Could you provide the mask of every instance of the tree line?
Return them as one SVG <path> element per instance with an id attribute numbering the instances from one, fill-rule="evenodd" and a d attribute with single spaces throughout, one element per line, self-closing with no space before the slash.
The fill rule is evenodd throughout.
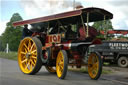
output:
<path id="1" fill-rule="evenodd" d="M 9 49 L 12 51 L 17 51 L 18 50 L 18 46 L 20 42 L 22 34 L 22 29 L 24 28 L 20 26 L 16 27 L 13 27 L 12 23 L 16 21 L 18 21 L 23 20 L 21 16 L 17 13 L 14 13 L 11 18 L 10 21 L 6 23 L 6 28 L 4 32 L 4 34 L 3 32 L 1 36 L 0 37 L 0 51 L 4 51 L 6 47 L 7 42 L 9 45 Z M 3 29 L 2 27 L 1 29 Z"/>
<path id="2" fill-rule="evenodd" d="M 19 44 L 22 37 L 22 33 L 23 27 L 19 26 L 15 27 L 13 27 L 12 23 L 16 21 L 18 21 L 23 20 L 19 13 L 14 13 L 11 18 L 9 22 L 7 23 L 6 24 L 6 28 L 4 32 L 0 37 L 0 51 L 4 51 L 6 47 L 7 42 L 9 45 L 9 49 L 12 51 L 17 51 L 18 49 Z M 105 32 L 104 27 L 107 31 L 109 29 L 113 29 L 112 24 L 110 20 L 106 20 L 108 21 L 103 22 L 105 21 L 101 21 L 95 22 L 94 23 L 92 26 L 96 28 L 98 30 L 104 30 Z"/>

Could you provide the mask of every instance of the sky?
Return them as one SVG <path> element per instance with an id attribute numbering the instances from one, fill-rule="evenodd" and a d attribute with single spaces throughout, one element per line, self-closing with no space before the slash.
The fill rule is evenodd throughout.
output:
<path id="1" fill-rule="evenodd" d="M 74 0 L 0 0 L 0 35 L 4 32 L 6 27 L 6 23 L 9 22 L 10 19 L 14 13 L 19 13 L 21 17 L 25 20 L 35 18 L 49 15 L 63 12 L 73 10 L 73 2 Z M 112 13 L 113 13 L 114 17 L 112 20 L 112 22 L 114 29 L 121 29 L 128 30 L 128 15 L 127 17 L 128 12 L 127 7 L 128 9 L 128 0 L 75 0 L 75 5 L 83 5 L 83 7 L 97 7 L 102 8 Z"/>

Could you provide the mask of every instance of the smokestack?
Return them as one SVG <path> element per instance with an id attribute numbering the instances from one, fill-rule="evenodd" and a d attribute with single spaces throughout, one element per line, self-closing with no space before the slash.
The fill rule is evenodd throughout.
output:
<path id="1" fill-rule="evenodd" d="M 76 9 L 82 9 L 84 7 L 81 5 L 79 5 L 74 8 Z"/>

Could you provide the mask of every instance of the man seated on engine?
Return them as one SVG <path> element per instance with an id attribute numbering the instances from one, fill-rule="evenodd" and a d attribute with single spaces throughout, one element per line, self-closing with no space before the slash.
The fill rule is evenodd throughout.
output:
<path id="1" fill-rule="evenodd" d="M 80 25 L 80 27 L 79 27 L 79 37 L 78 40 L 89 40 L 89 41 L 92 41 L 98 34 L 97 30 L 93 27 L 90 26 L 88 27 L 88 37 L 87 37 L 87 26 L 84 25 L 84 27 L 83 27 L 83 25 Z M 86 27 L 84 28 L 84 27 Z M 85 30 L 84 30 L 85 29 Z"/>
<path id="2" fill-rule="evenodd" d="M 76 37 L 76 33 L 72 30 L 71 25 L 69 25 L 67 26 L 66 37 L 68 39 L 75 39 Z"/>

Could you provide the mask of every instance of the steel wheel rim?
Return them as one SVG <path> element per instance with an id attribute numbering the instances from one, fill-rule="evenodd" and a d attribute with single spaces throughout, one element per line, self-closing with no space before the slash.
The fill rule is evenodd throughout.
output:
<path id="1" fill-rule="evenodd" d="M 99 69 L 99 60 L 97 55 L 93 53 L 93 54 L 90 55 L 88 61 L 88 72 L 91 78 L 95 78 L 97 76 Z"/>
<path id="2" fill-rule="evenodd" d="M 64 57 L 62 52 L 61 50 L 58 54 L 56 62 L 56 66 L 57 76 L 60 77 L 62 76 L 64 67 Z"/>
<path id="3" fill-rule="evenodd" d="M 32 72 L 35 66 L 36 66 L 37 58 L 37 47 L 33 40 L 30 38 L 25 38 L 25 39 L 21 41 L 18 52 L 18 61 L 20 68 L 23 73 L 28 73 Z"/>

